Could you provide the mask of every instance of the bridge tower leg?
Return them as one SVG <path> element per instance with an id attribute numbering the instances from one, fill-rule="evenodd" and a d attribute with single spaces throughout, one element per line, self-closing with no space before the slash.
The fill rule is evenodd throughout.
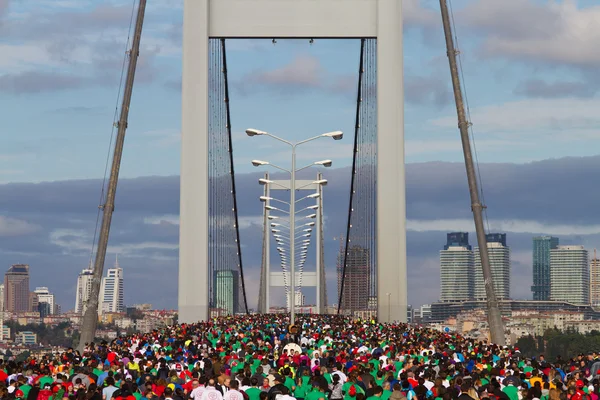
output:
<path id="1" fill-rule="evenodd" d="M 378 304 L 377 315 L 380 322 L 400 321 L 404 322 L 407 318 L 406 222 L 405 187 L 404 130 L 403 77 L 403 56 L 402 7 L 400 1 L 386 0 L 378 0 L 377 71 L 377 108 L 378 116 L 377 139 L 377 203 L 376 238 L 377 254 Z"/>
<path id="2" fill-rule="evenodd" d="M 182 138 L 180 184 L 180 220 L 178 316 L 181 324 L 209 320 L 209 283 L 208 190 L 208 108 L 209 41 L 208 37 L 209 17 L 208 0 L 185 1 L 184 12 L 182 90 Z"/>

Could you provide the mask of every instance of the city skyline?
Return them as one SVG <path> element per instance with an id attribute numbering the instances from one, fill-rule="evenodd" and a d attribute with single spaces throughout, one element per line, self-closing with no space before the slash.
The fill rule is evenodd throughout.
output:
<path id="1" fill-rule="evenodd" d="M 502 175 L 515 176 L 493 190 L 487 189 L 488 222 L 492 230 L 510 234 L 514 271 L 511 292 L 518 300 L 531 298 L 532 274 L 531 237 L 546 234 L 560 236 L 563 244 L 583 244 L 591 251 L 600 240 L 594 217 L 574 208 L 565 216 L 560 205 L 584 189 L 566 178 L 574 167 L 575 160 L 553 160 L 542 164 L 508 168 L 504 165 L 481 165 L 481 176 L 493 178 Z M 94 202 L 96 193 L 88 182 L 82 181 L 76 184 L 59 182 L 45 185 L 21 186 L 0 187 L 0 205 L 32 217 L 32 226 L 13 225 L 9 228 L 18 231 L 18 235 L 5 237 L 5 243 L 10 243 L 14 250 L 5 254 L 4 259 L 11 264 L 27 261 L 35 267 L 31 285 L 53 287 L 59 303 L 71 310 L 76 288 L 76 277 L 84 266 L 88 265 L 93 233 L 84 219 L 95 218 L 95 210 L 86 210 L 76 198 L 83 198 L 85 202 Z M 117 202 L 118 215 L 109 247 L 109 260 L 117 253 L 128 266 L 126 280 L 134 285 L 125 295 L 125 304 L 148 302 L 150 294 L 133 284 L 143 278 L 167 289 L 166 301 L 156 307 L 173 309 L 176 285 L 173 275 L 177 269 L 177 219 L 178 200 L 177 177 L 122 181 L 120 188 L 121 198 Z M 409 280 L 413 287 L 409 293 L 410 303 L 415 305 L 432 303 L 439 298 L 439 254 L 440 238 L 455 228 L 473 232 L 463 165 L 458 164 L 409 164 L 407 177 L 410 188 L 407 199 L 408 223 Z M 258 288 L 258 268 L 260 264 L 260 248 L 255 248 L 260 232 L 260 203 L 253 200 L 261 195 L 257 174 L 244 177 L 237 186 L 240 198 L 242 246 L 247 283 L 250 294 L 255 283 Z M 338 206 L 347 202 L 344 180 L 347 176 L 344 169 L 332 169 L 325 172 L 330 184 L 325 189 L 325 257 L 330 295 L 336 292 L 335 264 L 340 242 L 332 239 L 345 230 L 345 207 Z M 537 186 L 531 190 L 540 199 L 537 203 L 523 202 L 525 208 L 516 215 L 514 204 L 520 203 L 520 196 L 525 196 L 515 178 L 532 174 L 532 168 L 541 172 L 535 179 Z M 549 176 L 557 177 L 563 197 L 558 196 L 556 206 L 541 202 L 550 194 L 549 188 L 557 184 Z M 56 209 L 57 217 L 38 219 L 37 209 Z M 57 280 L 55 271 L 47 265 L 60 265 L 59 271 L 73 278 L 66 280 Z M 60 203 L 47 201 L 51 193 L 63 193 Z M 593 179 L 594 166 L 588 168 L 581 179 Z M 8 201 L 11 197 L 19 199 L 18 209 Z M 434 182 L 424 176 L 439 176 L 441 180 Z M 48 251 L 37 255 L 32 246 Z M 592 204 L 594 196 L 581 197 Z M 307 302 L 311 301 L 310 289 L 306 289 Z M 135 209 L 146 198 L 144 209 Z M 519 215 L 528 215 L 530 219 L 519 219 Z M 432 183 L 437 192 L 431 193 Z M 69 226 L 58 230 L 56 226 Z"/>
<path id="2" fill-rule="evenodd" d="M 565 243 L 582 244 L 591 250 L 600 240 L 600 219 L 590 212 L 600 196 L 600 189 L 590 186 L 600 165 L 593 142 L 597 141 L 597 83 L 589 68 L 598 66 L 591 33 L 574 46 L 548 46 L 548 43 L 565 43 L 582 20 L 597 21 L 599 7 L 589 0 L 542 5 L 532 0 L 512 0 L 491 4 L 474 0 L 456 6 L 456 22 L 472 115 L 490 229 L 511 234 L 512 261 L 518 274 L 510 291 L 518 298 L 531 296 L 531 247 L 526 238 L 538 234 L 559 235 Z M 0 185 L 0 234 L 3 238 L 0 257 L 7 265 L 25 262 L 35 267 L 31 285 L 55 287 L 60 304 L 71 304 L 75 286 L 75 277 L 88 263 L 113 113 L 130 9 L 125 1 L 34 2 L 12 2 L 0 12 L 0 31 L 9 39 L 0 66 L 0 101 L 10 117 L 5 122 L 6 138 L 0 158 L 0 182 L 14 182 Z M 129 266 L 127 282 L 147 281 L 165 290 L 164 306 L 173 306 L 176 297 L 179 142 L 179 103 L 181 1 L 167 0 L 149 5 L 142 52 L 122 170 L 125 179 L 120 183 L 109 252 L 120 253 Z M 348 134 L 339 153 L 321 146 L 308 148 L 307 154 L 322 154 L 333 159 L 335 167 L 347 165 L 352 152 L 348 132 L 352 132 L 354 95 L 346 87 L 357 70 L 356 42 L 281 41 L 274 45 L 269 41 L 229 41 L 228 46 L 232 91 L 234 146 L 240 198 L 243 254 L 249 287 L 257 287 L 256 218 L 261 210 L 255 200 L 256 176 L 247 174 L 251 157 L 267 155 L 274 163 L 286 155 L 281 149 L 245 139 L 242 130 L 251 126 L 268 129 L 290 139 L 313 132 L 342 128 Z M 440 233 L 455 229 L 473 232 L 469 204 L 437 6 L 434 1 L 406 0 L 405 59 L 406 70 L 407 198 L 410 304 L 433 302 L 439 293 L 437 249 Z M 344 231 L 349 176 L 347 168 L 325 172 L 330 182 L 325 198 L 325 230 L 329 293 L 334 293 L 336 244 L 330 239 Z M 132 286 L 125 303 L 145 302 L 151 296 L 146 287 Z M 564 13 L 565 24 L 541 39 L 533 27 L 552 25 Z M 536 21 L 510 17 L 524 6 Z M 516 24 L 521 31 L 526 50 L 510 36 Z M 492 12 L 507 16 L 510 24 L 485 17 Z M 62 29 L 75 18 L 78 22 L 69 33 Z M 572 80 L 563 80 L 565 70 Z"/>

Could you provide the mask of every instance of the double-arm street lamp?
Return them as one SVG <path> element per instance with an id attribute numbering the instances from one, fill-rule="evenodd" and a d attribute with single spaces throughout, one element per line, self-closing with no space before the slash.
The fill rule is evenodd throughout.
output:
<path id="1" fill-rule="evenodd" d="M 296 211 L 295 206 L 297 202 L 295 198 L 296 186 L 296 173 L 307 168 L 314 166 L 320 166 L 329 167 L 333 164 L 331 160 L 325 160 L 314 162 L 301 168 L 296 169 L 296 151 L 297 147 L 303 144 L 317 139 L 329 137 L 339 141 L 343 136 L 343 132 L 337 131 L 325 133 L 294 143 L 281 138 L 264 131 L 253 129 L 247 129 L 246 134 L 251 137 L 258 136 L 268 136 L 291 147 L 292 152 L 291 157 L 291 169 L 289 170 L 265 161 L 257 160 L 253 160 L 252 163 L 255 167 L 262 166 L 270 166 L 290 174 L 290 189 L 289 216 L 289 241 L 290 255 L 289 259 L 290 269 L 290 285 L 291 289 L 290 294 L 290 323 L 295 325 L 295 248 L 296 230 L 295 225 Z M 314 193 L 304 198 L 317 198 L 320 193 Z M 314 218 L 312 215 L 308 217 Z"/>

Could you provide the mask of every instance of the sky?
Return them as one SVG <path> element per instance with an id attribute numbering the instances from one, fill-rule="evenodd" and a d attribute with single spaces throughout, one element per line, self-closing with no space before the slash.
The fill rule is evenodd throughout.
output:
<path id="1" fill-rule="evenodd" d="M 592 250 L 597 244 L 600 224 L 593 212 L 600 192 L 595 187 L 595 172 L 600 165 L 598 155 L 600 110 L 598 70 L 600 59 L 594 45 L 599 39 L 600 6 L 589 0 L 504 0 L 452 0 L 452 4 L 477 157 L 480 164 L 490 230 L 507 231 L 513 253 L 513 297 L 529 298 L 531 281 L 531 235 L 556 233 L 564 243 L 582 243 Z M 3 124 L 0 139 L 0 270 L 20 261 L 31 265 L 32 286 L 49 286 L 65 309 L 73 308 L 76 274 L 87 265 L 93 241 L 97 207 L 120 93 L 120 83 L 134 0 L 0 0 L 0 104 Z M 335 167 L 324 172 L 330 181 L 326 194 L 326 257 L 330 293 L 334 293 L 335 238 L 343 231 L 348 192 L 359 58 L 358 40 L 279 40 L 233 40 L 227 42 L 235 162 L 239 189 L 244 265 L 255 271 L 261 258 L 255 241 L 260 204 L 252 199 L 258 197 L 257 172 L 250 164 L 251 159 L 264 159 L 287 166 L 289 153 L 268 138 L 247 138 L 243 132 L 249 127 L 267 130 L 287 139 L 297 140 L 335 129 L 347 133 L 343 141 L 315 141 L 298 154 L 301 162 L 330 157 Z M 109 257 L 119 252 L 119 263 L 125 270 L 128 303 L 149 302 L 168 309 L 176 306 L 178 186 L 181 114 L 181 48 L 182 0 L 155 0 L 148 3 L 126 140 Z M 409 301 L 416 305 L 436 301 L 439 291 L 439 251 L 449 230 L 473 231 L 450 79 L 437 0 L 404 0 L 405 98 L 409 287 Z M 159 296 L 152 286 L 162 288 Z"/>

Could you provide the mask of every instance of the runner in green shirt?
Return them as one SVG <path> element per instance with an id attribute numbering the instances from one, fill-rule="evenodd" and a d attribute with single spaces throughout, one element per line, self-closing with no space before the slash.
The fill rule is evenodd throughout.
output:
<path id="1" fill-rule="evenodd" d="M 381 397 L 383 393 L 383 390 L 381 386 L 375 386 L 373 390 L 373 395 L 367 398 L 367 400 L 380 400 Z"/>
<path id="2" fill-rule="evenodd" d="M 260 400 L 260 395 L 261 391 L 258 387 L 258 382 L 257 378 L 253 377 L 250 381 L 252 387 L 247 389 L 245 392 L 248 396 L 250 400 Z"/>
<path id="3" fill-rule="evenodd" d="M 324 392 L 324 389 L 320 387 L 319 386 L 318 384 L 314 384 L 312 389 L 306 396 L 305 400 L 327 400 L 327 398 Z"/>

